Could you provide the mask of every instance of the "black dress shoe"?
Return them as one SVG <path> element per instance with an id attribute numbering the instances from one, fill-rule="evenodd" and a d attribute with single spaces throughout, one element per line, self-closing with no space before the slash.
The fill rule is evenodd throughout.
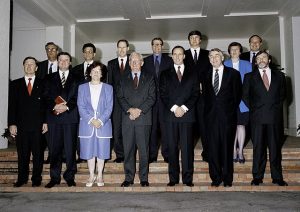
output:
<path id="1" fill-rule="evenodd" d="M 234 158 L 233 161 L 235 163 L 239 162 L 239 159 L 238 158 Z"/>
<path id="2" fill-rule="evenodd" d="M 192 187 L 195 185 L 191 182 L 187 182 L 189 183 L 183 183 L 187 186 Z"/>
<path id="3" fill-rule="evenodd" d="M 122 163 L 124 160 L 124 158 L 117 158 L 112 162 L 118 163 Z"/>
<path id="4" fill-rule="evenodd" d="M 176 185 L 177 184 L 179 183 L 174 182 L 170 182 L 166 185 L 172 187 Z"/>
<path id="5" fill-rule="evenodd" d="M 76 184 L 74 180 L 68 180 L 67 182 L 66 180 L 68 187 L 76 186 Z"/>
<path id="6" fill-rule="evenodd" d="M 44 164 L 50 164 L 50 157 L 48 157 L 45 161 L 44 159 Z"/>
<path id="7" fill-rule="evenodd" d="M 238 160 L 240 164 L 244 164 L 245 162 L 245 158 L 241 159 Z"/>
<path id="8" fill-rule="evenodd" d="M 155 158 L 150 158 L 149 160 L 149 164 L 155 162 L 157 162 L 157 159 Z"/>
<path id="9" fill-rule="evenodd" d="M 128 181 L 124 181 L 121 185 L 121 187 L 130 187 L 128 186 L 133 185 L 133 182 Z"/>
<path id="10" fill-rule="evenodd" d="M 78 164 L 79 164 L 83 162 L 84 162 L 84 160 L 79 158 L 76 160 L 77 165 Z"/>
<path id="11" fill-rule="evenodd" d="M 147 181 L 143 181 L 140 183 L 142 187 L 149 187 L 149 182 Z"/>
<path id="12" fill-rule="evenodd" d="M 221 183 L 222 182 L 217 181 L 213 181 L 211 184 L 211 186 L 215 187 L 219 187 Z"/>
<path id="13" fill-rule="evenodd" d="M 169 159 L 168 158 L 164 158 L 164 162 L 167 163 L 169 163 Z"/>
<path id="14" fill-rule="evenodd" d="M 271 181 L 273 182 L 271 183 L 276 184 L 280 186 L 288 186 L 287 182 L 285 182 L 285 181 L 281 179 L 282 180 L 275 180 L 275 179 Z"/>
<path id="15" fill-rule="evenodd" d="M 224 181 L 224 187 L 232 187 L 232 183 L 225 183 Z"/>
<path id="16" fill-rule="evenodd" d="M 261 179 L 254 179 L 251 181 L 251 185 L 259 186 L 259 184 L 263 183 L 263 180 Z"/>
<path id="17" fill-rule="evenodd" d="M 20 187 L 28 183 L 26 182 L 24 182 L 18 181 L 14 183 L 13 186 L 14 187 Z"/>
<path id="18" fill-rule="evenodd" d="M 38 187 L 42 184 L 41 183 L 40 181 L 35 181 L 37 182 L 32 182 L 32 187 Z"/>
<path id="19" fill-rule="evenodd" d="M 59 185 L 60 183 L 55 182 L 51 180 L 48 184 L 45 185 L 45 188 L 51 188 L 55 186 L 55 185 Z"/>

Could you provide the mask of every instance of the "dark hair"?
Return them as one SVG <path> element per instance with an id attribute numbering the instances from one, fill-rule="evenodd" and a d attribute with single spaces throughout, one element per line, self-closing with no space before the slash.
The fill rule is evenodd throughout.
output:
<path id="1" fill-rule="evenodd" d="M 95 48 L 94 44 L 90 43 L 85 43 L 87 44 L 84 44 L 82 48 L 82 52 L 84 52 L 85 48 L 90 47 L 92 48 L 94 53 L 96 53 L 96 46 Z"/>
<path id="2" fill-rule="evenodd" d="M 228 48 L 228 52 L 230 55 L 230 51 L 231 47 L 236 46 L 238 46 L 240 49 L 240 53 L 244 52 L 243 51 L 242 45 L 238 42 L 233 42 L 229 44 Z"/>
<path id="3" fill-rule="evenodd" d="M 154 38 L 151 40 L 151 44 L 152 46 L 155 40 L 159 40 L 160 41 L 162 46 L 163 46 L 163 42 L 162 38 L 158 37 Z"/>
<path id="4" fill-rule="evenodd" d="M 72 62 L 72 58 L 70 54 L 67 52 L 62 52 L 58 53 L 57 57 L 57 61 L 61 55 L 67 55 L 69 57 L 70 61 L 71 62 Z"/>
<path id="5" fill-rule="evenodd" d="M 253 35 L 249 38 L 249 43 L 250 43 L 252 38 L 254 37 L 258 37 L 260 41 L 261 42 L 262 42 L 262 38 L 258 35 L 255 34 Z"/>
<path id="6" fill-rule="evenodd" d="M 172 53 L 173 55 L 173 51 L 178 48 L 182 49 L 183 53 L 185 53 L 185 49 L 181 46 L 178 45 L 176 46 L 172 49 Z"/>
<path id="7" fill-rule="evenodd" d="M 102 63 L 98 61 L 94 61 L 93 63 L 88 66 L 90 67 L 87 67 L 86 72 L 87 76 L 86 74 L 87 81 L 91 81 L 91 77 L 90 74 L 92 70 L 93 69 L 99 66 L 101 70 L 102 76 L 100 80 L 102 82 L 105 78 L 106 80 L 107 70 L 106 66 Z"/>
<path id="8" fill-rule="evenodd" d="M 32 57 L 33 56 L 30 56 L 26 57 L 23 61 L 23 65 L 24 65 L 26 61 L 30 59 L 34 60 L 36 65 L 37 65 L 38 60 L 37 62 L 36 58 Z"/>
<path id="9" fill-rule="evenodd" d="M 46 42 L 45 48 L 46 50 L 49 45 L 54 45 L 55 46 L 57 51 L 58 51 L 58 46 L 53 42 L 48 42 L 47 44 Z"/>
<path id="10" fill-rule="evenodd" d="M 188 34 L 188 41 L 192 35 L 197 35 L 201 38 L 199 39 L 202 39 L 202 35 L 200 31 L 196 30 L 192 31 Z"/>
<path id="11" fill-rule="evenodd" d="M 262 50 L 258 52 L 255 56 L 256 59 L 259 55 L 260 55 L 264 53 L 268 56 L 268 59 L 270 59 L 270 57 L 269 53 L 265 50 Z M 255 60 L 255 62 L 256 62 L 256 61 Z"/>
<path id="12" fill-rule="evenodd" d="M 125 39 L 120 39 L 117 43 L 117 48 L 120 42 L 125 42 L 127 47 L 129 47 L 129 42 Z"/>

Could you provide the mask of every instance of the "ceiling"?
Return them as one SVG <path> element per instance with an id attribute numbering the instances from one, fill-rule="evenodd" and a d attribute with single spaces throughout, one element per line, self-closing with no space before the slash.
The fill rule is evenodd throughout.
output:
<path id="1" fill-rule="evenodd" d="M 295 16 L 300 16 L 300 0 L 50 0 L 13 0 L 17 3 L 47 26 L 54 26 L 75 24 L 77 30 L 93 42 L 114 42 L 120 38 L 124 38 L 134 41 L 146 41 L 150 40 L 154 37 L 159 36 L 166 40 L 181 40 L 186 39 L 188 32 L 192 30 L 197 29 L 203 33 L 205 37 L 212 39 L 241 38 L 247 38 L 252 34 L 259 34 L 263 36 L 273 24 L 278 23 L 278 16 L 288 17 Z"/>

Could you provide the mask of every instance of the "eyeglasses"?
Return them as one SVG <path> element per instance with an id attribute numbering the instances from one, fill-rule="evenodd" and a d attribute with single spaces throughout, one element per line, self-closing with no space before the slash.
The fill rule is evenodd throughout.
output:
<path id="1" fill-rule="evenodd" d="M 57 51 L 57 49 L 55 48 L 46 48 L 46 51 L 49 52 L 53 51 Z"/>
<path id="2" fill-rule="evenodd" d="M 162 46 L 162 44 L 153 44 L 153 46 Z"/>

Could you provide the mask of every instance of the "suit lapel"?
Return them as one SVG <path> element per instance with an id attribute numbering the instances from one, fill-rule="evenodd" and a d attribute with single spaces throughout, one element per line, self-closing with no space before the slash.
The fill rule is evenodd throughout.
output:
<path id="1" fill-rule="evenodd" d="M 259 89 L 265 92 L 267 92 L 267 91 L 264 85 L 262 78 L 258 69 L 256 69 L 254 75 L 254 81 L 257 82 L 257 86 L 259 86 Z"/>
<path id="2" fill-rule="evenodd" d="M 218 93 L 221 92 L 222 92 L 222 91 L 227 83 L 228 83 L 229 77 L 229 73 L 225 67 L 226 66 L 224 66 L 222 78 L 221 83 L 220 89 Z"/>

